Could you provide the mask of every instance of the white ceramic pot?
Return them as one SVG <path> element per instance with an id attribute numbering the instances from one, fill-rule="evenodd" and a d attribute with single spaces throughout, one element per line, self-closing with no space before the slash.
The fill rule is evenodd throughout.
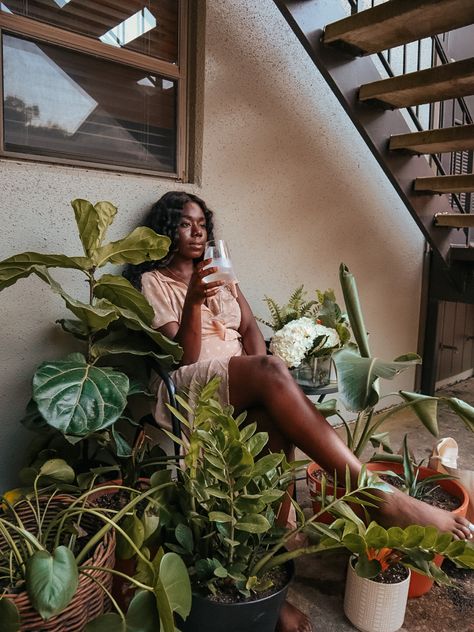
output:
<path id="1" fill-rule="evenodd" d="M 351 558 L 348 565 L 344 605 L 344 612 L 353 625 L 363 632 L 394 632 L 402 627 L 405 615 L 411 571 L 405 580 L 396 584 L 384 584 L 358 576 L 353 567 Z"/>

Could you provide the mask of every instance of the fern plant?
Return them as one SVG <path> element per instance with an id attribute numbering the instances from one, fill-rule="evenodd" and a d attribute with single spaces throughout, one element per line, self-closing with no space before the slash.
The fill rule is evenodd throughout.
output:
<path id="1" fill-rule="evenodd" d="M 267 296 L 263 299 L 267 306 L 270 313 L 270 321 L 257 317 L 258 321 L 271 328 L 274 332 L 279 330 L 292 321 L 303 317 L 318 318 L 318 300 L 306 300 L 307 293 L 304 289 L 304 284 L 294 290 L 287 303 L 280 306 L 275 300 Z"/>

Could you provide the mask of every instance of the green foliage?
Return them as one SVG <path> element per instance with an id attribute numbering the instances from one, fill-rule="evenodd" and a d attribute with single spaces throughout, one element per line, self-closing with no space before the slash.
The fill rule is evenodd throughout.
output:
<path id="1" fill-rule="evenodd" d="M 79 577 L 78 570 L 74 555 L 70 549 L 65 546 L 58 546 L 51 552 L 44 550 L 36 551 L 26 562 L 26 571 L 25 578 L 28 595 L 33 606 L 39 613 L 43 619 L 47 620 L 67 607 L 77 590 Z"/>
<path id="2" fill-rule="evenodd" d="M 347 520 L 339 518 L 332 523 L 325 536 L 321 536 L 313 527 L 313 537 L 319 540 L 318 552 L 340 548 L 344 548 L 356 555 L 357 561 L 354 567 L 357 574 L 367 578 L 373 578 L 390 566 L 400 563 L 425 575 L 440 583 L 449 583 L 449 578 L 433 561 L 436 554 L 440 554 L 450 559 L 460 568 L 474 569 L 474 545 L 466 540 L 455 540 L 452 534 L 439 532 L 435 527 L 412 525 L 405 528 L 393 527 L 386 529 L 372 521 L 367 528 L 362 522 L 350 524 Z"/>
<path id="3" fill-rule="evenodd" d="M 267 296 L 264 299 L 270 313 L 271 321 L 267 321 L 257 317 L 259 321 L 271 328 L 274 332 L 280 329 L 289 322 L 304 317 L 316 317 L 316 312 L 317 300 L 306 300 L 307 293 L 302 284 L 292 293 L 287 303 L 281 306 L 273 299 Z"/>
<path id="4" fill-rule="evenodd" d="M 269 327 L 275 332 L 281 329 L 288 323 L 303 317 L 308 317 L 325 326 L 337 330 L 342 346 L 348 343 L 350 338 L 350 332 L 347 325 L 347 319 L 336 302 L 336 298 L 333 290 L 329 289 L 323 292 L 316 290 L 317 300 L 306 300 L 307 292 L 301 284 L 291 295 L 286 304 L 280 306 L 273 298 L 265 296 L 264 300 L 270 313 L 270 321 L 257 317 L 258 321 Z M 315 342 L 314 348 L 316 349 L 324 343 L 324 339 L 320 339 Z"/>
<path id="5" fill-rule="evenodd" d="M 355 424 L 351 427 L 342 419 L 345 427 L 348 446 L 359 458 L 369 442 L 391 453 L 391 450 L 386 433 L 380 432 L 380 428 L 389 417 L 406 408 L 411 408 L 425 428 L 435 436 L 438 436 L 438 404 L 444 402 L 461 419 L 468 429 L 474 430 L 474 407 L 456 398 L 434 397 L 403 391 L 386 396 L 397 395 L 403 401 L 386 412 L 374 417 L 374 410 L 380 399 L 380 379 L 393 379 L 401 372 L 421 362 L 421 358 L 416 353 L 407 353 L 390 361 L 385 361 L 371 355 L 367 333 L 355 279 L 343 262 L 340 267 L 340 281 L 351 329 L 357 345 L 350 345 L 333 353 L 333 359 L 337 370 L 338 388 L 341 399 L 348 410 L 357 413 Z"/>
<path id="6" fill-rule="evenodd" d="M 43 466 L 33 481 L 33 489 L 13 504 L 3 497 L 5 510 L 0 515 L 0 584 L 6 588 L 0 596 L 0 631 L 5 632 L 19 632 L 20 626 L 17 608 L 9 596 L 10 592 L 26 591 L 33 607 L 45 621 L 67 609 L 79 586 L 79 575 L 94 569 L 85 562 L 107 533 L 112 530 L 118 533 L 146 570 L 147 581 L 139 581 L 131 577 L 126 578 L 141 591 L 133 599 L 127 614 L 123 613 L 112 598 L 118 614 L 109 614 L 99 618 L 88 627 L 89 632 L 96 630 L 153 630 L 160 629 L 164 632 L 175 632 L 174 619 L 175 612 L 185 619 L 189 613 L 191 604 L 191 587 L 186 567 L 178 555 L 160 550 L 153 560 L 142 552 L 143 544 L 157 528 L 157 521 L 147 522 L 149 508 L 155 504 L 154 496 L 159 497 L 171 484 L 166 477 L 158 476 L 156 486 L 141 492 L 127 487 L 132 499 L 119 510 L 98 508 L 88 503 L 88 497 L 97 492 L 91 489 L 79 497 L 61 496 L 61 506 L 51 505 L 58 492 L 55 485 L 40 489 L 39 484 L 47 481 L 53 472 L 61 472 L 65 477 L 68 470 L 67 463 L 56 460 Z M 137 529 L 136 524 L 142 520 L 146 523 L 144 529 Z M 145 508 L 140 519 L 137 514 L 137 506 Z M 26 528 L 25 509 L 30 517 Z M 118 571 L 103 568 L 105 572 L 117 573 Z M 97 590 L 105 589 L 98 580 Z M 86 543 L 80 548 L 79 538 Z"/>
<path id="7" fill-rule="evenodd" d="M 43 434 L 49 429 L 61 434 L 73 443 L 82 439 L 95 440 L 102 450 L 108 447 L 113 459 L 132 456 L 118 424 L 128 424 L 131 416 L 127 408 L 129 397 L 139 390 L 146 392 L 146 387 L 132 388 L 137 381 L 147 384 L 149 365 L 154 362 L 170 366 L 181 358 L 182 351 L 178 344 L 151 328 L 154 313 L 144 296 L 122 277 L 114 274 L 97 275 L 97 270 L 106 264 L 140 263 L 162 258 L 168 251 L 170 239 L 144 227 L 139 227 L 119 241 L 104 243 L 105 236 L 117 213 L 117 208 L 109 202 L 99 202 L 94 205 L 85 200 L 75 199 L 72 204 L 84 255 L 72 257 L 62 254 L 47 254 L 28 252 L 12 256 L 0 263 L 0 291 L 33 273 L 63 299 L 66 307 L 74 315 L 71 319 L 63 318 L 57 321 L 64 330 L 80 341 L 82 351 L 59 360 L 44 361 L 37 369 L 33 378 L 33 393 L 26 420 L 29 428 Z M 86 303 L 69 295 L 50 273 L 53 268 L 73 269 L 82 272 L 89 287 L 89 299 Z"/>
<path id="8" fill-rule="evenodd" d="M 419 467 L 422 463 L 415 464 L 412 457 L 408 446 L 407 435 L 405 435 L 403 441 L 403 447 L 401 460 L 403 465 L 403 476 L 391 471 L 385 473 L 399 479 L 401 484 L 400 489 L 409 495 L 420 500 L 428 500 L 429 497 L 438 486 L 433 487 L 433 484 L 442 480 L 452 480 L 455 478 L 448 474 L 437 473 L 426 477 L 422 479 L 419 478 Z"/>
<path id="9" fill-rule="evenodd" d="M 223 407 L 213 398 L 219 383 L 216 377 L 197 396 L 198 401 L 191 423 L 177 411 L 189 431 L 189 447 L 184 458 L 186 467 L 178 471 L 178 479 L 171 491 L 167 489 L 158 501 L 161 505 L 160 520 L 164 527 L 161 538 L 165 547 L 181 555 L 189 570 L 195 589 L 207 594 L 217 592 L 248 595 L 252 592 L 256 593 L 271 586 L 266 571 L 296 556 L 285 551 L 285 545 L 295 534 L 316 522 L 319 513 L 307 521 L 299 506 L 293 501 L 299 520 L 298 527 L 290 531 L 277 527 L 276 513 L 296 470 L 303 462 L 288 463 L 283 454 L 264 453 L 268 440 L 267 433 L 257 432 L 256 423 L 245 425 L 245 413 L 234 419 L 232 407 Z M 351 501 L 366 507 L 373 503 L 372 490 L 389 490 L 388 486 L 363 472 L 357 489 L 351 489 L 350 476 L 344 500 L 335 500 L 324 494 L 324 512 L 328 507 L 351 519 L 359 520 L 350 507 Z M 326 535 L 327 526 L 314 524 L 315 532 Z M 299 550 L 299 555 L 310 552 L 312 547 Z M 193 412 L 185 401 L 181 400 L 187 412 Z"/>

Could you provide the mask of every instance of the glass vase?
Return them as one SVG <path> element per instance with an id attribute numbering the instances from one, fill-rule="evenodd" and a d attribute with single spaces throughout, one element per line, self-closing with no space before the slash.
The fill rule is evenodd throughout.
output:
<path id="1" fill-rule="evenodd" d="M 328 385 L 330 381 L 331 367 L 331 355 L 326 356 L 305 358 L 299 366 L 293 370 L 293 375 L 298 383 L 316 387 L 320 387 Z"/>

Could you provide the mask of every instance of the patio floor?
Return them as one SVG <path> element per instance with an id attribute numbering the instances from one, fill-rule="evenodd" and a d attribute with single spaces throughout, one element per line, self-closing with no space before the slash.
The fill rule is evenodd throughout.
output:
<path id="1" fill-rule="evenodd" d="M 297 561 L 297 575 L 290 589 L 289 600 L 309 616 L 313 624 L 313 632 L 350 632 L 356 629 L 347 620 L 343 612 L 343 600 L 347 555 L 341 552 L 328 554 L 308 556 Z M 402 632 L 474 632 L 474 571 L 457 571 L 456 585 L 451 587 L 434 586 L 430 592 L 420 598 L 409 600 Z M 384 430 L 389 430 L 393 446 L 399 446 L 404 433 L 408 433 L 409 441 L 415 449 L 415 456 L 418 461 L 432 453 L 433 438 L 410 413 L 401 413 L 384 426 Z M 474 433 L 469 433 L 464 426 L 455 416 L 442 407 L 440 411 L 440 437 L 450 436 L 456 439 L 460 448 L 458 464 L 461 468 L 474 469 Z M 438 393 L 461 398 L 474 406 L 474 377 L 446 388 Z M 304 508 L 310 508 L 309 495 L 304 481 L 298 481 L 298 499 Z"/>

